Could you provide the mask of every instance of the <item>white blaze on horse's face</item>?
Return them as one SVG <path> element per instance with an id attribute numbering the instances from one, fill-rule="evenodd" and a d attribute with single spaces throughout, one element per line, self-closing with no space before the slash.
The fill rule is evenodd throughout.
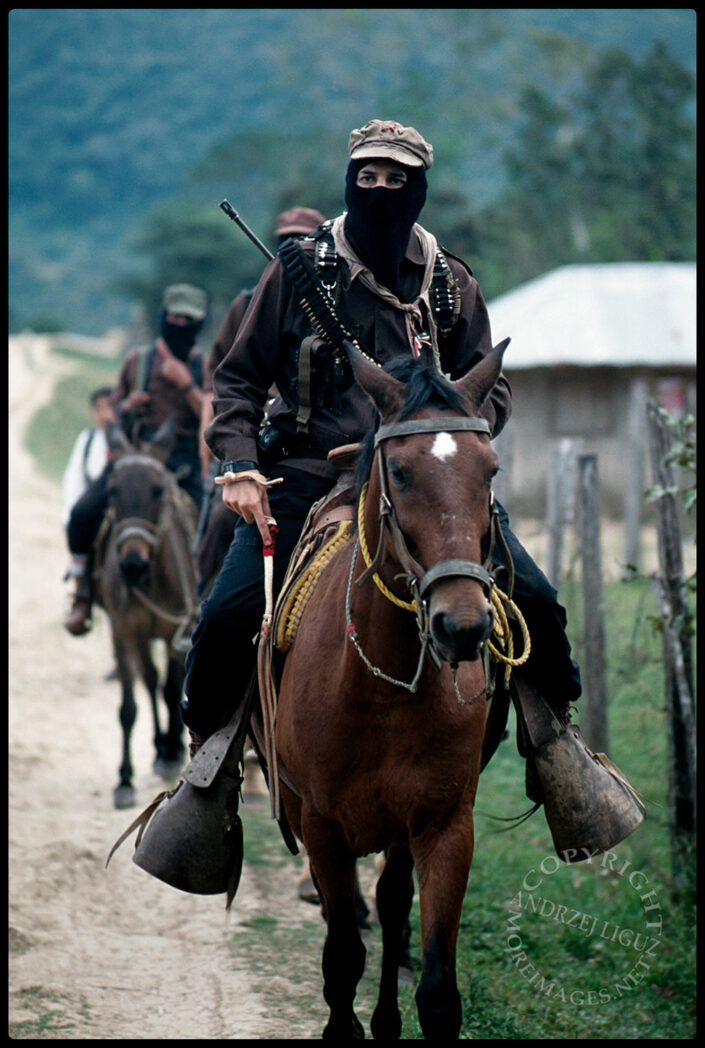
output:
<path id="1" fill-rule="evenodd" d="M 435 438 L 431 449 L 431 453 L 442 462 L 455 455 L 458 449 L 455 439 L 447 432 L 438 432 Z"/>

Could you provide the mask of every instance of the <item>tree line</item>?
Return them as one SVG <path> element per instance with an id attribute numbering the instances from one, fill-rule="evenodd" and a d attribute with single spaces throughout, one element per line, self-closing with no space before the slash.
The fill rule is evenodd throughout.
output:
<path id="1" fill-rule="evenodd" d="M 496 180 L 501 188 L 489 202 L 475 202 L 466 191 L 463 169 L 473 148 L 463 141 L 456 124 L 433 135 L 436 155 L 445 159 L 429 173 L 429 196 L 421 220 L 448 250 L 462 257 L 472 268 L 488 300 L 555 267 L 566 264 L 629 261 L 687 261 L 695 259 L 695 163 L 694 76 L 657 42 L 641 60 L 618 48 L 589 52 L 578 65 L 573 46 L 570 63 L 551 56 L 554 81 L 524 88 Z M 340 132 L 323 128 L 314 140 L 290 124 L 286 133 L 275 130 L 238 132 L 221 143 L 192 169 L 180 196 L 160 205 L 149 216 L 132 245 L 142 264 L 119 279 L 119 290 L 133 295 L 154 317 L 164 285 L 179 279 L 207 288 L 218 320 L 239 289 L 256 284 L 265 261 L 261 255 L 216 207 L 224 187 L 235 186 L 239 199 L 232 201 L 263 240 L 273 246 L 276 214 L 294 204 L 315 207 L 330 218 L 343 211 L 344 165 L 340 158 Z M 546 38 L 545 49 L 556 51 L 556 39 Z"/>

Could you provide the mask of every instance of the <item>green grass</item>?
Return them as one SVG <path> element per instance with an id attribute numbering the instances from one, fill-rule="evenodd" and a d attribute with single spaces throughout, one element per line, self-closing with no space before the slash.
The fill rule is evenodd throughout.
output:
<path id="1" fill-rule="evenodd" d="M 68 1039 L 76 1026 L 76 1021 L 68 1016 L 67 1012 L 78 1012 L 82 1019 L 90 1020 L 90 1011 L 84 999 L 80 997 L 78 1006 L 68 995 L 57 993 L 38 985 L 24 988 L 12 995 L 16 1006 L 26 1011 L 28 1018 L 8 1023 L 8 1034 L 11 1039 Z"/>
<path id="2" fill-rule="evenodd" d="M 122 362 L 122 358 L 101 358 L 59 349 L 51 351 L 75 365 L 75 371 L 58 382 L 51 402 L 39 410 L 32 419 L 25 437 L 26 447 L 36 460 L 39 472 L 47 478 L 60 481 L 77 435 L 82 429 L 91 424 L 90 395 L 95 388 L 115 383 Z"/>

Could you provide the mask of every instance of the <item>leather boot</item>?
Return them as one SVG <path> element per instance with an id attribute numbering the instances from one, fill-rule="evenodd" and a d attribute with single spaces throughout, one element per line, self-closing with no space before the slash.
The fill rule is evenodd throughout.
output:
<path id="1" fill-rule="evenodd" d="M 64 628 L 74 636 L 78 636 L 88 633 L 92 627 L 91 614 L 91 603 L 77 595 L 74 596 L 71 608 L 63 621 Z"/>
<path id="2" fill-rule="evenodd" d="M 89 558 L 84 571 L 76 577 L 76 588 L 70 610 L 63 620 L 63 626 L 70 633 L 75 636 L 83 635 L 89 632 L 92 627 L 91 613 L 93 598 L 92 573 L 92 562 Z"/>
<path id="3" fill-rule="evenodd" d="M 188 728 L 189 740 L 189 759 L 192 760 L 203 744 L 204 739 L 189 729 Z"/>

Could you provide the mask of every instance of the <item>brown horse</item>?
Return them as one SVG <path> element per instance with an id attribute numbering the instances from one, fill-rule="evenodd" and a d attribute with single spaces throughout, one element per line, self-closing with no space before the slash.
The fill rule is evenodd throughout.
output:
<path id="1" fill-rule="evenodd" d="M 487 424 L 477 414 L 499 376 L 506 340 L 456 384 L 414 361 L 384 371 L 350 348 L 356 378 L 375 405 L 382 424 L 365 442 L 357 476 L 369 478 L 359 507 L 357 535 L 329 562 L 307 606 L 283 670 L 275 725 L 282 799 L 288 821 L 307 849 L 328 928 L 323 953 L 323 993 L 331 1011 L 324 1038 L 365 1036 L 352 1006 L 365 958 L 354 911 L 356 857 L 386 851 L 386 865 L 375 889 L 384 950 L 379 995 L 370 1026 L 374 1037 L 398 1039 L 402 1028 L 397 999 L 397 971 L 400 942 L 412 901 L 414 868 L 419 884 L 423 964 L 415 1000 L 424 1037 L 457 1039 L 463 1014 L 455 974 L 456 941 L 473 849 L 473 807 L 480 769 L 486 710 L 483 646 L 492 629 L 491 578 L 482 564 L 481 546 L 490 522 L 491 480 L 498 467 Z"/>
<path id="2" fill-rule="evenodd" d="M 109 505 L 105 524 L 108 529 L 98 553 L 96 581 L 97 599 L 109 616 L 122 698 L 119 717 L 123 735 L 122 761 L 119 770 L 119 783 L 114 792 L 115 807 L 126 808 L 135 803 L 130 748 L 131 733 L 137 714 L 133 684 L 136 675 L 142 680 L 149 693 L 154 724 L 155 772 L 168 781 L 178 776 L 184 755 L 180 706 L 183 691 L 185 634 L 196 606 L 196 578 L 191 554 L 198 511 L 190 498 L 178 486 L 175 475 L 164 466 L 175 435 L 172 419 L 159 428 L 152 441 L 133 448 L 118 426 L 111 429 L 109 439 L 114 465 L 108 481 Z M 167 731 L 162 730 L 158 702 L 159 674 L 151 653 L 153 640 L 162 640 L 167 647 L 166 672 L 162 692 L 168 715 Z"/>

